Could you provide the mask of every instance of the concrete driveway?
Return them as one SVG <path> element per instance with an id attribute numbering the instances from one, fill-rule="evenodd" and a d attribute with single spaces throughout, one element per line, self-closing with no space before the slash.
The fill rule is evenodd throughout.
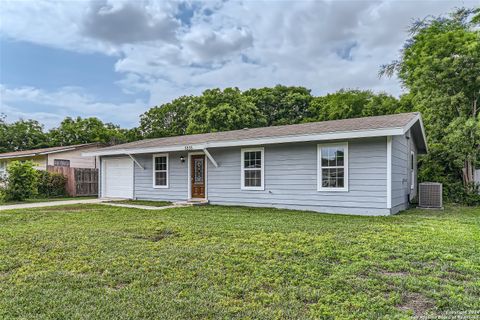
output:
<path id="1" fill-rule="evenodd" d="M 109 199 L 79 199 L 77 200 L 72 200 L 56 201 L 46 202 L 30 203 L 20 204 L 4 205 L 0 206 L 0 211 L 5 210 L 6 210 L 33 208 L 45 207 L 58 206 L 76 204 L 93 204 L 100 203 L 104 201 L 109 201 Z"/>

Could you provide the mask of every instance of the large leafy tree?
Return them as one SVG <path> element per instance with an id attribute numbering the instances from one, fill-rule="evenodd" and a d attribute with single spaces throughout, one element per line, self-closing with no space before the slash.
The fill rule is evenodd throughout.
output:
<path id="1" fill-rule="evenodd" d="M 337 92 L 314 98 L 311 102 L 308 111 L 308 121 L 321 121 L 343 119 L 359 117 L 391 114 L 410 111 L 411 105 L 407 98 L 403 98 L 401 102 L 394 97 L 384 93 L 376 94 L 370 91 L 358 90 L 347 90 L 343 89 Z"/>
<path id="2" fill-rule="evenodd" d="M 0 152 L 19 151 L 45 147 L 49 145 L 47 137 L 43 130 L 43 126 L 36 120 L 21 120 L 11 123 L 6 122 L 5 116 L 0 116 Z"/>
<path id="3" fill-rule="evenodd" d="M 108 144 L 113 144 L 122 143 L 128 141 L 126 130 L 122 129 L 115 125 L 110 123 L 104 123 L 96 117 L 84 118 L 78 117 L 74 119 L 67 116 L 61 123 L 59 127 L 50 130 L 49 135 L 52 145 L 58 146 L 61 145 L 70 145 L 96 142 Z"/>
<path id="4" fill-rule="evenodd" d="M 303 87 L 277 85 L 272 88 L 267 87 L 256 89 L 256 88 L 245 91 L 243 95 L 250 98 L 257 108 L 261 112 L 265 115 L 268 126 L 274 125 L 293 124 L 303 122 L 312 97 L 310 90 Z"/>
<path id="5" fill-rule="evenodd" d="M 191 110 L 195 104 L 198 97 L 188 96 L 182 96 L 168 103 L 158 106 L 152 108 L 140 116 L 139 133 L 145 138 L 153 138 L 160 137 L 181 135 L 185 134 L 188 124 L 188 110 Z"/>
<path id="6" fill-rule="evenodd" d="M 474 171 L 479 159 L 480 134 L 479 130 L 480 64 L 480 9 L 459 9 L 447 17 L 434 17 L 415 22 L 410 29 L 411 37 L 407 41 L 399 59 L 388 65 L 382 66 L 381 75 L 390 75 L 397 74 L 405 88 L 409 90 L 415 108 L 423 113 L 427 129 L 431 153 L 424 161 L 422 173 L 424 179 L 442 180 L 449 184 L 461 180 L 468 191 L 474 180 Z M 438 171 L 430 170 L 433 168 L 444 168 Z M 448 177 L 448 181 L 443 180 Z"/>
<path id="7" fill-rule="evenodd" d="M 189 121 L 186 133 L 201 133 L 232 130 L 265 126 L 267 122 L 265 116 L 255 105 L 249 97 L 242 95 L 241 91 L 237 88 L 227 88 L 223 90 L 217 89 L 206 90 L 189 108 Z"/>

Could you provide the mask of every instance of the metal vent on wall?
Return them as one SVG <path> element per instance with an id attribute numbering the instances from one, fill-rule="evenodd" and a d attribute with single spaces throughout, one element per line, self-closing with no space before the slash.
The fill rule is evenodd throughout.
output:
<path id="1" fill-rule="evenodd" d="M 426 208 L 442 208 L 443 205 L 442 200 L 442 184 L 433 182 L 425 182 L 419 184 L 419 207 Z"/>

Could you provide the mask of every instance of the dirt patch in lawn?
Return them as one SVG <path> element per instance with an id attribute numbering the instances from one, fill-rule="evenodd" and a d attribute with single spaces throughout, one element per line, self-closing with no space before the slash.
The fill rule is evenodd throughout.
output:
<path id="1" fill-rule="evenodd" d="M 135 235 L 134 238 L 138 239 L 149 240 L 147 241 L 157 242 L 163 239 L 178 236 L 178 233 L 170 229 L 164 229 L 156 231 L 155 232 L 149 235 Z"/>
<path id="2" fill-rule="evenodd" d="M 407 311 L 412 310 L 415 317 L 420 317 L 426 314 L 434 305 L 432 301 L 423 295 L 419 293 L 405 293 L 402 297 L 403 302 L 397 306 L 400 310 Z"/>
<path id="3" fill-rule="evenodd" d="M 385 271 L 383 270 L 379 272 L 381 275 L 391 277 L 405 277 L 409 275 L 409 272 L 403 271 L 391 272 L 393 271 Z"/>

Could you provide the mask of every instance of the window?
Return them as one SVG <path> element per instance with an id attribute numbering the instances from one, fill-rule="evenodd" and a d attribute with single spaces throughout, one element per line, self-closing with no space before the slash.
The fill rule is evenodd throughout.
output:
<path id="1" fill-rule="evenodd" d="M 58 159 L 54 159 L 54 166 L 57 166 L 70 167 L 70 160 Z"/>
<path id="2" fill-rule="evenodd" d="M 330 144 L 318 145 L 318 191 L 348 191 L 348 143 L 340 143 L 336 144 Z"/>
<path id="3" fill-rule="evenodd" d="M 264 148 L 250 148 L 246 149 L 241 149 L 241 189 L 246 190 L 264 190 Z"/>
<path id="4" fill-rule="evenodd" d="M 0 161 L 0 176 L 5 176 L 6 174 L 6 169 L 7 165 L 6 161 Z"/>
<path id="5" fill-rule="evenodd" d="M 168 155 L 166 154 L 159 154 L 153 156 L 153 187 L 156 188 L 168 188 Z"/>
<path id="6" fill-rule="evenodd" d="M 411 151 L 411 185 L 411 190 L 414 190 L 415 186 L 415 155 L 414 151 Z"/>

